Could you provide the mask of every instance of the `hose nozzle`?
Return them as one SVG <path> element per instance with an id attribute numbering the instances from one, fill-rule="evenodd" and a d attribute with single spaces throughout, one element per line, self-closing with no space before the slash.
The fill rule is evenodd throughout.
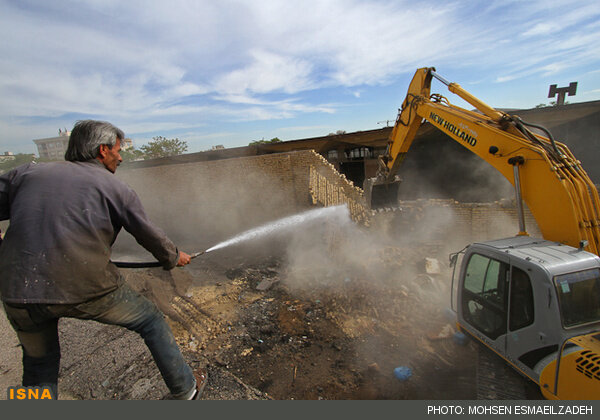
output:
<path id="1" fill-rule="evenodd" d="M 204 254 L 206 252 L 204 251 L 199 251 L 201 252 L 197 252 L 190 255 L 191 259 L 193 259 Z"/>

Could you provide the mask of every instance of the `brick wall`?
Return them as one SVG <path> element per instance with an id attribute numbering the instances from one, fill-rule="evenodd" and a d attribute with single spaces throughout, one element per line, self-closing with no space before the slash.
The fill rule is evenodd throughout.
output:
<path id="1" fill-rule="evenodd" d="M 131 185 L 139 194 L 152 219 L 176 239 L 197 236 L 195 241 L 208 245 L 255 226 L 309 208 L 314 205 L 334 205 L 340 202 L 353 202 L 357 205 L 356 214 L 364 214 L 361 192 L 319 155 L 312 151 L 291 152 L 203 162 L 186 163 L 120 170 L 116 174 Z M 385 226 L 390 232 L 440 244 L 458 238 L 470 241 L 483 240 L 514 235 L 519 229 L 514 207 L 511 203 L 473 204 L 458 203 L 453 200 L 416 200 L 401 202 L 402 211 L 371 215 L 373 226 Z M 540 235 L 531 214 L 527 211 L 527 227 L 532 235 Z M 427 225 L 430 232 L 424 237 L 419 237 L 417 229 Z M 317 174 L 326 184 L 311 183 Z M 315 190 L 320 184 L 324 191 L 319 197 Z"/>
<path id="2" fill-rule="evenodd" d="M 280 154 L 202 162 L 176 164 L 119 170 L 116 174 L 136 190 L 151 218 L 175 240 L 190 241 L 190 237 L 195 236 L 194 245 L 209 246 L 232 235 L 261 224 L 296 212 L 309 206 L 307 192 L 299 186 L 307 182 L 296 179 L 302 176 L 302 165 L 298 170 L 292 163 L 292 153 Z"/>

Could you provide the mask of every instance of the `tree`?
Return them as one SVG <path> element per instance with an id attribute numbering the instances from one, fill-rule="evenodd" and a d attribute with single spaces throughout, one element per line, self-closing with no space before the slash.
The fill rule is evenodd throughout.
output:
<path id="1" fill-rule="evenodd" d="M 173 139 L 168 139 L 162 136 L 153 137 L 153 141 L 151 141 L 146 145 L 141 146 L 140 150 L 143 154 L 144 159 L 149 159 L 165 157 L 179 155 L 187 151 L 188 146 L 186 141 L 182 141 L 177 138 Z"/>
<path id="2" fill-rule="evenodd" d="M 547 104 L 541 103 L 535 106 L 535 108 L 555 107 L 558 106 L 559 106 L 557 102 L 558 101 L 550 101 L 549 104 Z M 569 101 L 565 101 L 564 104 L 569 104 Z"/>
<path id="3" fill-rule="evenodd" d="M 140 150 L 134 148 L 130 148 L 130 149 L 120 151 L 120 154 L 124 162 L 128 162 L 133 161 L 140 160 L 144 159 L 144 154 L 145 153 Z"/>
<path id="4" fill-rule="evenodd" d="M 338 130 L 334 133 L 329 133 L 328 136 L 339 135 L 347 134 L 345 130 Z"/>
<path id="5" fill-rule="evenodd" d="M 254 145 L 265 144 L 281 142 L 282 141 L 278 138 L 276 137 L 269 140 L 264 140 L 264 137 L 262 140 L 254 141 L 250 142 L 249 144 L 250 146 Z"/>

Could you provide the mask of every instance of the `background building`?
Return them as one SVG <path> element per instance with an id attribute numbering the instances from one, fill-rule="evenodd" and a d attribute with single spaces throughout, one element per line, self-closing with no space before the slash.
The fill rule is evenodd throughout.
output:
<path id="1" fill-rule="evenodd" d="M 38 149 L 38 155 L 41 159 L 58 160 L 64 160 L 64 155 L 67 149 L 70 133 L 69 131 L 59 129 L 59 136 L 55 137 L 33 140 Z"/>

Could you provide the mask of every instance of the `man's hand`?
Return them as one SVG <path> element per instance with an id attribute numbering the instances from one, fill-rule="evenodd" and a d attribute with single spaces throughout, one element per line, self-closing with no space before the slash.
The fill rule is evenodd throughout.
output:
<path id="1" fill-rule="evenodd" d="M 179 254 L 179 259 L 176 266 L 181 267 L 190 263 L 191 259 L 191 256 L 188 254 L 184 252 L 180 251 Z"/>

